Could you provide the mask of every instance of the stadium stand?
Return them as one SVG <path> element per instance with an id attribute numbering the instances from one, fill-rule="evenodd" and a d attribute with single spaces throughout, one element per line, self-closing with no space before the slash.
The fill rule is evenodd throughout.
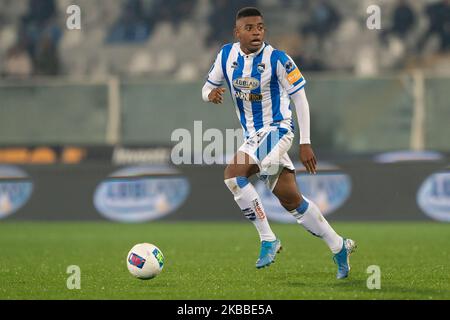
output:
<path id="1" fill-rule="evenodd" d="M 186 1 L 136 0 L 111 1 L 108 6 L 98 4 L 103 0 L 1 0 L 0 6 L 0 74 L 4 77 L 29 77 L 35 75 L 59 75 L 100 77 L 111 74 L 125 76 L 145 76 L 186 80 L 200 80 L 207 71 L 210 63 L 222 43 L 233 41 L 232 31 L 234 15 L 241 2 L 235 0 L 229 1 L 193 0 Z M 254 0 L 247 3 L 260 7 L 265 14 L 268 28 L 268 40 L 274 45 L 286 50 L 305 71 L 344 71 L 365 75 L 420 66 L 437 70 L 448 69 L 447 55 L 450 47 L 449 25 L 450 17 L 450 0 L 431 0 L 418 2 L 405 0 L 391 1 L 329 0 L 313 1 L 309 0 L 297 1 Z M 65 29 L 66 9 L 71 4 L 80 5 L 82 12 L 82 31 L 74 31 Z M 380 5 L 382 14 L 382 31 L 374 32 L 366 27 L 367 7 L 372 4 Z"/>

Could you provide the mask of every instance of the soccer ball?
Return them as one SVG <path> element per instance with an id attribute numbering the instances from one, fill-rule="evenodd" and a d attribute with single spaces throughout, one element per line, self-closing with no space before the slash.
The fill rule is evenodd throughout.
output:
<path id="1" fill-rule="evenodd" d="M 129 252 L 127 256 L 127 266 L 130 273 L 134 276 L 140 279 L 151 279 L 155 277 L 162 271 L 164 264 L 164 257 L 160 249 L 155 246 L 155 245 L 147 243 L 143 243 L 141 244 L 136 244 Z"/>

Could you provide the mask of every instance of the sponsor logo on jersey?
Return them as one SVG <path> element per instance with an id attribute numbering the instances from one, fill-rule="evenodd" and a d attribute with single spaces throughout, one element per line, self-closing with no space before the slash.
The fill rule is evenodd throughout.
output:
<path id="1" fill-rule="evenodd" d="M 296 68 L 294 63 L 290 60 L 288 60 L 285 65 L 286 72 L 289 73 L 295 69 Z"/>
<path id="2" fill-rule="evenodd" d="M 417 198 L 417 202 L 422 211 L 431 218 L 440 221 L 450 222 L 450 170 L 449 170 L 431 174 L 422 184 L 418 191 Z"/>
<path id="3" fill-rule="evenodd" d="M 239 66 L 238 62 L 236 61 L 234 61 L 231 66 L 232 69 L 237 69 Z"/>
<path id="4" fill-rule="evenodd" d="M 234 80 L 233 81 L 233 85 L 236 89 L 243 90 L 253 90 L 259 87 L 260 86 L 260 82 L 259 80 L 252 77 L 241 77 Z"/>
<path id="5" fill-rule="evenodd" d="M 302 75 L 299 69 L 297 67 L 296 69 L 290 72 L 287 76 L 287 78 L 288 82 L 292 85 L 296 82 L 302 78 Z"/>
<path id="6" fill-rule="evenodd" d="M 262 94 L 259 94 L 245 93 L 241 91 L 236 91 L 235 93 L 235 97 L 238 99 L 245 101 L 262 101 L 262 97 L 263 98 Z"/>
<path id="7" fill-rule="evenodd" d="M 16 167 L 7 165 L 0 165 L 0 219 L 9 216 L 18 210 L 27 203 L 31 196 L 33 189 L 33 184 L 25 172 Z"/>
<path id="8" fill-rule="evenodd" d="M 257 69 L 258 73 L 262 74 L 265 70 L 266 66 L 265 63 L 260 63 L 257 65 Z"/>
<path id="9" fill-rule="evenodd" d="M 175 211 L 184 203 L 188 196 L 190 187 L 188 180 L 175 169 L 167 165 L 149 165 L 145 166 L 128 167 L 116 172 L 99 184 L 94 195 L 94 204 L 96 208 L 102 215 L 111 220 L 123 222 L 138 222 L 149 221 L 161 218 Z"/>

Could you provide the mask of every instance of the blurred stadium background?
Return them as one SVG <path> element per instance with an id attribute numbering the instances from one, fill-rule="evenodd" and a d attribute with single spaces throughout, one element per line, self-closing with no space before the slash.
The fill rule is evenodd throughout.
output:
<path id="1" fill-rule="evenodd" d="M 209 128 L 227 129 L 239 127 L 230 99 L 221 108 L 202 103 L 200 92 L 206 74 L 221 44 L 233 41 L 232 31 L 236 10 L 244 5 L 258 6 L 264 14 L 268 30 L 268 42 L 290 54 L 300 67 L 308 81 L 307 92 L 311 104 L 313 142 L 325 174 L 311 179 L 299 173 L 301 184 L 333 219 L 356 220 L 419 220 L 432 218 L 442 221 L 450 221 L 450 177 L 448 172 L 450 143 L 450 1 L 363 1 L 359 0 L 289 1 L 132 0 L 116 1 L 90 0 L 0 0 L 0 160 L 2 172 L 0 199 L 0 217 L 23 220 L 60 219 L 66 220 L 103 219 L 99 211 L 107 218 L 122 221 L 144 221 L 160 218 L 171 212 L 167 219 L 242 219 L 222 184 L 222 166 L 173 166 L 170 161 L 171 135 L 176 128 L 185 128 L 194 133 L 194 121 L 202 121 L 203 131 Z M 74 4 L 81 8 L 81 30 L 67 30 L 67 7 Z M 381 8 L 381 30 L 369 30 L 366 25 L 368 6 L 374 4 Z M 120 168 L 120 175 L 135 175 L 166 178 L 132 181 L 104 180 Z M 200 197 L 206 191 L 209 205 L 222 204 L 216 215 L 204 212 Z M 277 207 L 267 194 L 267 206 Z M 292 157 L 297 158 L 297 149 L 292 147 Z M 145 217 L 138 216 L 140 211 L 148 211 Z"/>

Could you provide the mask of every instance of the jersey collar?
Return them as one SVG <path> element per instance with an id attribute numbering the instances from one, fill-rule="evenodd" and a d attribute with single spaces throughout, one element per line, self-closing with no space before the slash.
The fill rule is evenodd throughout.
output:
<path id="1" fill-rule="evenodd" d="M 240 55 L 244 56 L 245 57 L 255 57 L 259 55 L 265 48 L 267 45 L 264 41 L 263 44 L 259 50 L 257 52 L 249 54 L 245 54 L 242 50 L 240 46 L 240 43 L 238 43 L 238 46 Z"/>

